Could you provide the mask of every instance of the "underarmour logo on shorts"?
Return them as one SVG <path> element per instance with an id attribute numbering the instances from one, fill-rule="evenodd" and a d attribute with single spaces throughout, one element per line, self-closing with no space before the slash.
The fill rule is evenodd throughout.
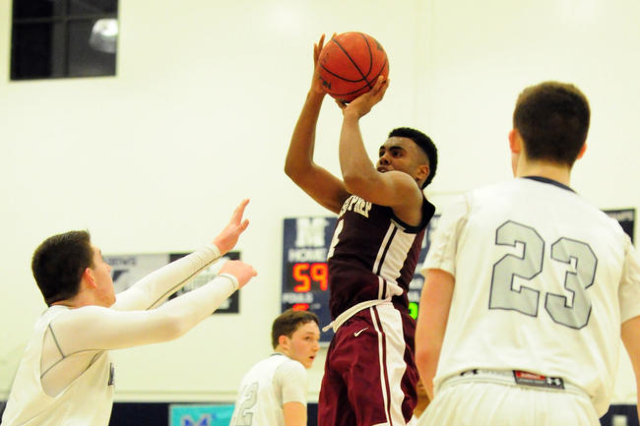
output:
<path id="1" fill-rule="evenodd" d="M 366 327 L 354 333 L 354 337 L 358 337 L 362 332 L 369 328 L 370 327 Z"/>

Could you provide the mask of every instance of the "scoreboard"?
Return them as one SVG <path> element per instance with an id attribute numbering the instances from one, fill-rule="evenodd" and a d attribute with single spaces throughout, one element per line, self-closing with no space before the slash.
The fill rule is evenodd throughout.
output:
<path id="1" fill-rule="evenodd" d="M 281 302 L 283 311 L 288 309 L 312 311 L 319 316 L 321 328 L 330 324 L 328 280 L 327 254 L 336 222 L 336 217 L 304 217 L 284 219 L 283 256 L 283 274 Z M 321 333 L 321 342 L 329 342 L 334 332 Z"/>
<path id="2" fill-rule="evenodd" d="M 284 218 L 283 241 L 283 272 L 281 305 L 282 311 L 291 308 L 295 310 L 308 310 L 318 314 L 321 328 L 329 324 L 331 320 L 329 309 L 328 269 L 326 261 L 336 222 L 336 217 L 317 217 Z M 420 273 L 421 268 L 427 252 L 431 235 L 437 224 L 439 214 L 432 218 L 426 232 L 413 280 L 410 284 L 408 293 L 410 314 L 417 319 L 420 295 L 424 279 Z M 321 342 L 329 342 L 333 335 L 333 330 L 321 334 Z"/>

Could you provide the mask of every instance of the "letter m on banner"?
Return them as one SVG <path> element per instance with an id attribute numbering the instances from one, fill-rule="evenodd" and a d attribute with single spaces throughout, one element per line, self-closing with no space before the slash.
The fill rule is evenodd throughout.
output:
<path id="1" fill-rule="evenodd" d="M 194 421 L 191 415 L 186 415 L 182 417 L 180 425 L 183 426 L 212 426 L 212 419 L 210 414 L 204 414 L 196 421 Z"/>
<path id="2" fill-rule="evenodd" d="M 325 228 L 329 225 L 329 221 L 327 219 L 319 217 L 312 218 L 298 218 L 296 221 L 296 236 L 295 247 L 325 247 Z"/>

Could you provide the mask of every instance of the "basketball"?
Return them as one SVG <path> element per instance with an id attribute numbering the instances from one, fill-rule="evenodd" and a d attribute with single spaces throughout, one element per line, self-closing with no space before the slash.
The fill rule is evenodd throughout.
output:
<path id="1" fill-rule="evenodd" d="M 387 77 L 389 72 L 389 66 L 387 56 L 381 44 L 368 34 L 357 32 L 346 32 L 335 36 L 323 47 L 318 59 L 318 73 L 325 91 L 334 98 L 344 102 L 349 102 L 372 89 L 380 75 Z"/>

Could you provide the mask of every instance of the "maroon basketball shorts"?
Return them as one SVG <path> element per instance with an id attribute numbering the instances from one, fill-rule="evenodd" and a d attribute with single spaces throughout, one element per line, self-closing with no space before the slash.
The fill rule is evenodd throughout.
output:
<path id="1" fill-rule="evenodd" d="M 366 426 L 379 425 L 402 426 L 411 418 L 417 398 L 415 391 L 418 375 L 414 360 L 414 344 L 415 322 L 408 314 L 397 309 L 389 302 L 360 311 L 343 324 L 338 330 L 329 347 L 319 399 L 318 426 Z"/>

